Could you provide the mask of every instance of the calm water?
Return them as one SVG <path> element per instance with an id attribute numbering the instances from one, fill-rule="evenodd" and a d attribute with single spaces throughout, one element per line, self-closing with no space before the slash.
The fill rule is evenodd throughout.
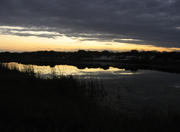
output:
<path id="1" fill-rule="evenodd" d="M 82 77 L 88 78 L 88 77 L 92 78 L 107 79 L 111 78 L 111 76 L 120 76 L 118 75 L 129 76 L 135 74 L 140 74 L 142 71 L 137 72 L 127 71 L 125 69 L 121 69 L 114 67 L 109 67 L 109 69 L 97 68 L 91 68 L 79 69 L 75 66 L 69 65 L 57 65 L 53 67 L 47 66 L 29 65 L 22 64 L 13 62 L 9 63 L 4 63 L 2 64 L 10 69 L 15 69 L 13 68 L 20 70 L 18 71 L 24 72 L 27 70 L 33 70 L 35 74 L 43 78 L 51 78 L 52 76 L 52 74 L 57 76 L 66 75 L 70 75 Z"/>
<path id="2" fill-rule="evenodd" d="M 55 67 L 45 66 L 30 65 L 26 65 L 15 63 L 4 63 L 3 65 L 7 66 L 9 69 L 16 68 L 22 72 L 27 69 L 34 69 L 34 72 L 39 76 L 46 78 L 52 76 L 52 73 L 58 76 L 61 75 L 71 75 L 79 77 L 84 79 L 91 78 L 99 79 L 103 82 L 105 89 L 108 94 L 107 96 L 101 103 L 112 107 L 118 111 L 123 111 L 128 112 L 139 111 L 143 108 L 150 108 L 157 109 L 161 112 L 168 113 L 168 111 L 180 111 L 180 74 L 162 72 L 149 70 L 140 70 L 135 72 L 129 71 L 124 70 L 126 69 L 121 69 L 114 67 L 110 67 L 109 69 L 105 70 L 101 68 L 92 68 L 78 69 L 77 67 L 69 65 L 56 65 Z"/>

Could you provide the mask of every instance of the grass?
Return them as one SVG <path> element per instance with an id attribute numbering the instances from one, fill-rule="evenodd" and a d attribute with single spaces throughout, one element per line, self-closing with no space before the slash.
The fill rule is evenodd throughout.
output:
<path id="1" fill-rule="evenodd" d="M 121 132 L 119 131 L 128 132 L 136 131 L 139 132 L 147 132 L 162 131 L 167 132 L 171 131 L 175 132 L 180 130 L 179 124 L 180 122 L 180 113 L 169 111 L 166 113 L 160 112 L 151 108 L 145 108 L 139 112 L 136 112 L 131 114 L 114 112 L 110 109 L 106 107 L 99 106 L 97 103 L 97 97 L 103 97 L 107 94 L 104 92 L 102 84 L 96 81 L 91 80 L 87 82 L 81 81 L 77 79 L 72 76 L 62 76 L 59 78 L 55 77 L 51 79 L 43 79 L 35 77 L 32 69 L 28 69 L 24 73 L 20 72 L 15 69 L 10 70 L 4 67 L 0 66 L 0 131 L 6 132 L 77 132 Z"/>
<path id="2" fill-rule="evenodd" d="M 19 72 L 15 69 L 9 70 L 1 66 L 0 69 L 0 115 L 1 117 L 0 122 L 0 126 L 7 128 L 19 129 L 19 127 L 23 129 L 35 129 L 37 128 L 41 130 L 45 129 L 49 130 L 52 126 L 53 122 L 59 126 L 52 129 L 71 129 L 73 126 L 79 129 L 79 125 L 88 124 L 92 121 L 91 117 L 98 116 L 96 109 L 97 106 L 94 97 L 98 94 L 94 91 L 92 91 L 86 86 L 90 84 L 98 89 L 98 85 L 93 84 L 93 82 L 83 82 L 76 79 L 71 76 L 62 76 L 59 78 L 46 79 L 36 78 L 34 74 L 32 69 L 28 69 L 23 73 Z M 87 118 L 87 122 L 85 122 Z"/>

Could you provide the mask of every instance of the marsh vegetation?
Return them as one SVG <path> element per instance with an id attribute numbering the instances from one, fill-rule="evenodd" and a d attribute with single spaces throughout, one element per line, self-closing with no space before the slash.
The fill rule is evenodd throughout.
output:
<path id="1" fill-rule="evenodd" d="M 179 64 L 179 53 L 140 52 L 134 51 L 121 53 L 101 52 L 93 52 L 79 51 L 75 53 L 45 52 L 21 53 L 1 53 L 0 56 L 1 61 L 0 70 L 0 131 L 23 132 L 78 132 L 120 132 L 118 131 L 129 132 L 136 131 L 141 132 L 164 131 L 179 131 L 180 115 L 179 99 L 180 95 Z M 11 63 L 11 61 L 16 62 L 20 62 L 23 64 L 17 63 Z M 164 72 L 175 72 L 175 74 Z"/>
<path id="2" fill-rule="evenodd" d="M 110 132 L 108 131 L 117 132 L 122 131 L 126 132 L 139 131 L 147 132 L 158 131 L 179 131 L 180 113 L 177 111 L 166 111 L 155 109 L 152 107 L 145 107 L 139 110 L 131 112 L 125 111 L 127 112 L 116 111 L 106 106 L 98 104 L 98 100 L 105 98 L 107 94 L 101 82 L 93 80 L 80 80 L 71 76 L 63 76 L 57 77 L 52 74 L 52 78 L 48 78 L 44 79 L 40 78 L 34 74 L 32 67 L 27 68 L 23 73 L 14 68 L 9 69 L 1 65 L 0 68 L 0 81 L 1 85 L 0 90 L 0 127 L 1 131 L 26 132 L 26 131 L 35 132 L 50 132 L 77 132 L 81 131 L 92 132 Z M 122 100 L 121 96 L 119 96 L 119 100 Z"/>

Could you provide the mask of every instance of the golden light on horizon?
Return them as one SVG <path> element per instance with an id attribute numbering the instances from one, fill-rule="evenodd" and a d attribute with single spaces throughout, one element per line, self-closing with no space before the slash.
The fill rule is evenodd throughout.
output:
<path id="1" fill-rule="evenodd" d="M 102 41 L 104 42 L 96 41 L 85 41 L 87 40 L 82 41 L 78 39 L 70 38 L 71 37 L 62 36 L 54 38 L 37 37 L 33 36 L 25 36 L 7 35 L 0 35 L 0 50 L 7 51 L 35 51 L 46 50 L 63 51 L 67 51 L 86 50 L 95 50 L 100 51 L 104 50 L 119 51 L 127 51 L 135 49 L 138 50 L 151 51 L 149 50 L 166 51 L 171 51 L 180 50 L 180 48 L 172 48 L 158 47 L 150 45 L 140 45 L 127 43 L 113 42 L 108 42 Z"/>

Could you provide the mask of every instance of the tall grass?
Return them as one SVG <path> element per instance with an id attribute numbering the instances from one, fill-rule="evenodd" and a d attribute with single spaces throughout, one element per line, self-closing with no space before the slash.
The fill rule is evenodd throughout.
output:
<path id="1" fill-rule="evenodd" d="M 14 132 L 121 132 L 130 132 L 134 131 L 141 132 L 153 132 L 158 131 L 168 132 L 172 131 L 175 132 L 179 132 L 180 129 L 179 125 L 180 121 L 180 113 L 170 111 L 166 114 L 157 111 L 152 109 L 153 108 L 144 109 L 140 112 L 133 115 L 124 113 L 115 113 L 110 109 L 106 107 L 100 107 L 97 103 L 97 98 L 107 96 L 103 88 L 103 84 L 97 80 L 96 81 L 92 80 L 85 81 L 76 79 L 72 76 L 64 76 L 44 79 L 38 78 L 34 74 L 29 74 L 29 72 L 34 72 L 31 68 L 22 73 L 15 69 L 10 70 L 0 65 L 0 131 L 5 132 L 5 131 Z"/>
<path id="2" fill-rule="evenodd" d="M 84 123 L 87 125 L 89 121 L 87 120 L 92 120 L 91 114 L 97 115 L 97 107 L 95 98 L 90 97 L 93 93 L 90 94 L 90 89 L 87 87 L 89 83 L 80 81 L 72 76 L 64 76 L 47 79 L 43 79 L 35 77 L 34 73 L 31 67 L 26 69 L 25 71 L 21 73 L 16 69 L 12 69 L 10 70 L 0 65 L 0 73 L 0 85 L 1 83 L 0 92 L 0 116 L 2 117 L 0 120 L 0 126 L 4 126 L 6 131 L 9 127 L 13 129 L 9 131 L 25 131 L 25 129 L 36 131 L 34 130 L 38 129 L 48 131 L 54 131 L 54 129 L 58 129 L 60 132 L 64 129 L 73 129 L 73 127 L 80 129 L 77 124 L 81 124 L 84 128 Z M 14 103 L 10 103 L 11 101 L 15 101 Z M 96 93 L 93 90 L 94 96 Z M 94 88 L 97 86 L 93 84 Z M 51 126 L 56 124 L 58 126 Z M 39 126 L 41 124 L 44 126 Z"/>

